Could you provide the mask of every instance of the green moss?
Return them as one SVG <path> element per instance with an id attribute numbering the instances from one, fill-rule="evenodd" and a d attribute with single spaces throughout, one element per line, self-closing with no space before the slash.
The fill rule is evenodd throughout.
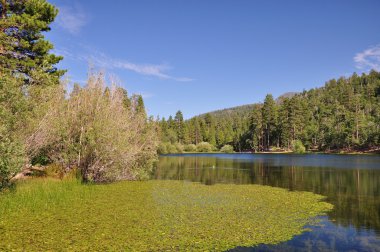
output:
<path id="1" fill-rule="evenodd" d="M 304 226 L 312 223 L 315 217 L 331 209 L 332 205 L 321 201 L 324 197 L 306 192 L 290 192 L 283 189 L 256 185 L 228 185 L 222 184 L 207 186 L 196 183 L 172 181 L 121 182 L 107 185 L 84 185 L 75 181 L 32 180 L 18 186 L 17 192 L 0 195 L 0 250 L 33 251 L 59 250 L 80 251 L 90 250 L 155 251 L 177 250 L 221 251 L 238 246 L 250 246 L 261 243 L 276 243 L 287 240 L 304 231 Z"/>

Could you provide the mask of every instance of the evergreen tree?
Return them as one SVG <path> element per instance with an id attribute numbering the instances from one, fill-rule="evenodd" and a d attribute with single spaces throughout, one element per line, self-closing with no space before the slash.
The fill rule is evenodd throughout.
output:
<path id="1" fill-rule="evenodd" d="M 251 124 L 250 128 L 251 132 L 251 138 L 252 138 L 251 142 L 251 146 L 256 152 L 258 151 L 262 151 L 264 146 L 263 139 L 264 141 L 263 129 L 262 110 L 262 106 L 260 105 L 256 105 L 253 110 L 252 112 L 251 119 Z"/>
<path id="2" fill-rule="evenodd" d="M 276 105 L 272 95 L 268 94 L 265 98 L 264 103 L 262 109 L 262 115 L 264 128 L 265 138 L 265 145 L 266 149 L 269 149 L 271 145 L 272 145 L 277 123 L 277 116 Z"/>
<path id="3" fill-rule="evenodd" d="M 128 95 L 128 93 L 126 89 L 119 87 L 118 86 L 118 91 L 122 93 L 123 97 L 123 104 L 125 108 L 130 109 L 131 105 L 131 101 Z"/>
<path id="4" fill-rule="evenodd" d="M 201 141 L 202 143 L 202 136 L 200 124 L 198 117 L 196 117 L 196 119 L 195 117 L 193 121 L 194 127 L 194 139 L 193 143 L 196 144 L 200 143 Z"/>
<path id="5" fill-rule="evenodd" d="M 192 142 L 192 140 L 190 134 L 189 124 L 185 124 L 184 122 L 183 127 L 183 144 L 191 144 Z"/>
<path id="6" fill-rule="evenodd" d="M 141 115 L 146 118 L 147 118 L 146 111 L 145 112 L 145 107 L 143 99 L 141 95 L 132 95 L 131 100 L 133 111 L 134 111 L 136 115 Z"/>
<path id="7" fill-rule="evenodd" d="M 215 146 L 216 144 L 216 138 L 215 133 L 216 135 L 215 126 L 215 121 L 213 116 L 209 113 L 207 113 L 204 118 L 205 132 L 204 141 L 208 142 L 212 145 Z"/>
<path id="8" fill-rule="evenodd" d="M 174 121 L 172 116 L 170 115 L 167 122 L 168 126 L 169 129 L 173 129 L 174 131 L 175 127 L 175 121 Z"/>
<path id="9" fill-rule="evenodd" d="M 0 68 L 4 71 L 9 71 L 16 76 L 23 78 L 26 84 L 36 84 L 45 85 L 58 83 L 59 77 L 63 75 L 64 70 L 59 70 L 54 66 L 63 58 L 48 52 L 54 47 L 49 41 L 45 40 L 42 33 L 50 30 L 50 25 L 58 13 L 58 11 L 55 7 L 44 0 L 1 0 L 0 5 L 0 13 L 1 17 L 0 22 Z"/>
<path id="10" fill-rule="evenodd" d="M 180 143 L 183 143 L 184 139 L 185 136 L 183 135 L 185 134 L 184 127 L 184 121 L 182 112 L 179 109 L 176 113 L 174 120 L 176 125 L 175 126 L 176 128 L 177 138 Z"/>

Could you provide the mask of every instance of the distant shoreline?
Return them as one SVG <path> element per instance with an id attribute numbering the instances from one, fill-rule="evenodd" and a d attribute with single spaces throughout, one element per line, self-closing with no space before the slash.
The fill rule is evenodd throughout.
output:
<path id="1" fill-rule="evenodd" d="M 376 149 L 360 150 L 362 151 L 356 150 L 345 150 L 323 151 L 310 151 L 301 154 L 330 154 L 349 155 L 380 155 L 380 148 L 374 148 Z M 300 154 L 302 153 L 296 153 L 292 151 L 273 151 L 251 152 L 247 151 L 226 153 L 224 152 L 216 151 L 214 152 L 192 152 L 172 153 L 160 154 L 160 156 L 179 154 Z"/>

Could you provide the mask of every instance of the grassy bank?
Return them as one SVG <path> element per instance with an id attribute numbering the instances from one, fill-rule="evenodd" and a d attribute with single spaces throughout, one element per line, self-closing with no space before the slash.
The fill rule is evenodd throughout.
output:
<path id="1" fill-rule="evenodd" d="M 75 180 L 34 179 L 18 184 L 17 191 L 0 195 L 0 250 L 30 251 L 63 250 L 74 251 L 97 250 L 157 251 L 170 250 L 209 250 L 220 251 L 239 246 L 249 246 L 261 243 L 278 243 L 304 231 L 304 226 L 312 222 L 313 217 L 320 215 L 331 209 L 332 205 L 321 201 L 324 197 L 306 192 L 291 192 L 281 189 L 256 185 L 221 185 L 207 186 L 195 183 L 172 181 L 121 182 L 107 185 L 84 185 Z"/>

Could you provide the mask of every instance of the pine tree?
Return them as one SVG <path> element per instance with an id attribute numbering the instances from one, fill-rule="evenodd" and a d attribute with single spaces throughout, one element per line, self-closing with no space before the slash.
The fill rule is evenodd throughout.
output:
<path id="1" fill-rule="evenodd" d="M 251 123 L 250 127 L 251 135 L 251 147 L 256 151 L 261 151 L 263 148 L 263 140 L 264 136 L 263 135 L 263 131 L 262 110 L 262 106 L 260 105 L 255 105 L 252 112 L 251 117 Z"/>
<path id="2" fill-rule="evenodd" d="M 0 68 L 5 72 L 9 72 L 16 76 L 24 78 L 25 84 L 33 84 L 46 85 L 58 83 L 59 78 L 64 74 L 64 70 L 59 70 L 54 66 L 63 58 L 48 52 L 54 47 L 49 41 L 45 40 L 42 33 L 50 30 L 50 25 L 58 13 L 58 11 L 55 7 L 44 0 L 1 0 L 0 5 L 0 13 L 1 17 L 0 22 Z"/>
<path id="3" fill-rule="evenodd" d="M 265 134 L 265 143 L 266 149 L 269 149 L 270 147 L 273 142 L 274 135 L 277 123 L 277 114 L 276 105 L 272 95 L 268 94 L 265 98 L 264 103 L 262 109 L 262 115 Z"/>
<path id="4" fill-rule="evenodd" d="M 145 107 L 143 99 L 141 95 L 132 95 L 131 100 L 133 111 L 134 111 L 136 115 L 140 115 L 146 118 L 147 118 L 147 113 L 146 115 Z"/>
<path id="5" fill-rule="evenodd" d="M 123 97 L 123 104 L 125 108 L 130 109 L 131 105 L 131 101 L 128 95 L 128 93 L 126 89 L 119 87 L 118 86 L 118 91 L 122 93 Z"/>
<path id="6" fill-rule="evenodd" d="M 184 133 L 185 135 L 184 128 L 184 121 L 182 112 L 179 109 L 176 113 L 175 118 L 174 118 L 176 130 L 178 142 L 183 143 L 184 139 Z"/>
<path id="7" fill-rule="evenodd" d="M 205 124 L 205 138 L 204 140 L 208 142 L 212 145 L 215 146 L 216 144 L 216 140 L 215 121 L 214 117 L 209 113 L 208 112 L 205 116 L 204 120 Z"/>
<path id="8" fill-rule="evenodd" d="M 194 122 L 194 139 L 193 143 L 196 144 L 197 144 L 203 141 L 202 136 L 202 134 L 200 124 L 198 117 L 196 117 L 193 122 Z"/>
<path id="9" fill-rule="evenodd" d="M 169 129 L 173 129 L 174 131 L 175 127 L 175 121 L 174 121 L 172 116 L 170 115 L 167 122 L 168 126 Z"/>

